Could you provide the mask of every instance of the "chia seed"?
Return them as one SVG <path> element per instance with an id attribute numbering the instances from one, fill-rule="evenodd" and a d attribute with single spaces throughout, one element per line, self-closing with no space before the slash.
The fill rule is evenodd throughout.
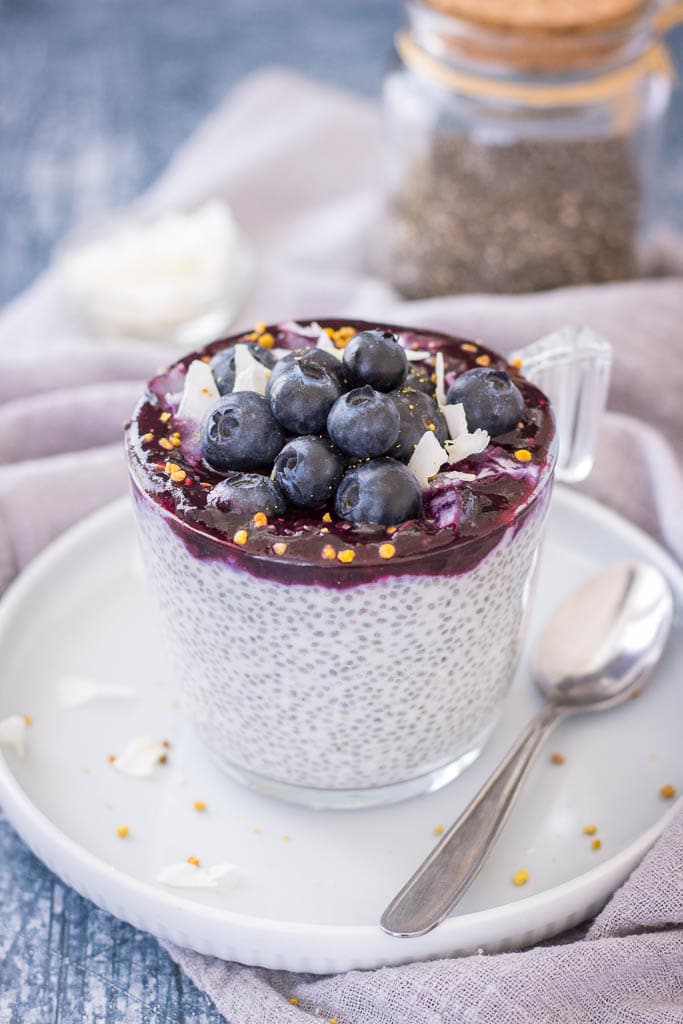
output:
<path id="1" fill-rule="evenodd" d="M 430 149 L 413 160 L 389 204 L 387 234 L 388 277 L 398 290 L 409 299 L 453 293 L 476 292 L 520 293 L 576 284 L 629 279 L 637 274 L 636 246 L 642 187 L 627 137 L 568 140 L 528 139 L 505 144 L 485 144 L 463 136 L 443 133 L 434 137 Z"/>

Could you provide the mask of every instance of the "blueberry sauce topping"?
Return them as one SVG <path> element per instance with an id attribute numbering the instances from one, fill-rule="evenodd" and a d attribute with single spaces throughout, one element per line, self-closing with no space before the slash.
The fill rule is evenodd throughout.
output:
<path id="1" fill-rule="evenodd" d="M 432 331 L 329 319 L 316 323 L 260 325 L 255 331 L 218 341 L 180 360 L 151 381 L 127 429 L 128 452 L 137 500 L 149 499 L 169 515 L 169 525 L 197 557 L 226 561 L 251 573 L 284 582 L 345 587 L 389 575 L 453 574 L 468 571 L 498 544 L 507 529 L 523 520 L 528 503 L 550 463 L 555 424 L 546 397 L 513 366 L 484 346 Z M 435 399 L 437 355 L 443 354 L 448 401 L 464 405 L 470 431 L 485 423 L 497 430 L 484 451 L 442 468 L 422 493 L 407 463 L 423 425 L 442 445 L 449 433 Z M 207 394 L 207 411 L 201 424 L 176 419 L 188 366 L 199 359 L 213 370 L 235 364 L 233 345 L 247 342 L 259 364 L 273 363 L 265 397 L 253 391 L 228 392 L 216 400 Z M 353 364 L 316 345 L 321 329 L 340 352 L 358 336 L 369 335 L 401 349 L 401 356 L 386 372 L 354 389 Z M 365 423 L 348 413 L 350 395 L 366 391 L 374 413 Z M 483 367 L 499 376 L 492 393 L 483 385 L 455 385 Z M 338 405 L 345 416 L 332 416 Z"/>

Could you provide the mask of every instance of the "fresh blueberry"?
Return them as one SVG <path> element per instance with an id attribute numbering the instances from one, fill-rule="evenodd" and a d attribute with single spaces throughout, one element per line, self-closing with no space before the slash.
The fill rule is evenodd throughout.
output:
<path id="1" fill-rule="evenodd" d="M 209 364 L 213 374 L 220 395 L 230 394 L 233 388 L 236 374 L 235 363 L 235 345 L 217 352 L 211 359 Z M 255 359 L 268 368 L 272 368 L 275 363 L 275 357 L 272 352 L 255 342 L 246 342 L 249 350 Z"/>
<path id="2" fill-rule="evenodd" d="M 394 525 L 420 516 L 422 505 L 421 491 L 413 474 L 401 463 L 389 458 L 382 458 L 360 464 L 349 470 L 343 478 L 336 495 L 335 510 L 340 517 L 356 523 L 367 523 L 387 525 Z"/>
<path id="3" fill-rule="evenodd" d="M 400 428 L 400 416 L 394 400 L 388 395 L 381 393 L 366 385 L 341 396 L 335 403 L 330 412 L 327 421 L 328 432 L 334 443 L 346 454 L 360 458 L 372 458 L 386 453 L 398 440 Z"/>
<path id="4" fill-rule="evenodd" d="M 422 364 L 412 365 L 411 363 L 408 374 L 404 382 L 403 387 L 420 391 L 432 397 L 435 395 L 435 383 L 433 379 L 433 371 Z"/>
<path id="5" fill-rule="evenodd" d="M 406 388 L 403 388 L 391 394 L 400 416 L 400 431 L 398 439 L 389 454 L 393 457 L 403 461 L 409 461 L 419 441 L 427 430 L 432 430 L 440 444 L 444 444 L 449 436 L 447 424 L 435 400 L 422 392 Z"/>
<path id="6" fill-rule="evenodd" d="M 321 367 L 336 379 L 342 388 L 346 386 L 346 380 L 342 363 L 330 352 L 313 347 L 309 347 L 292 351 L 275 362 L 268 383 L 266 393 L 268 397 L 273 385 L 279 376 L 293 364 L 304 360 L 305 364 L 314 363 Z"/>
<path id="7" fill-rule="evenodd" d="M 316 436 L 300 436 L 288 442 L 276 458 L 273 471 L 273 477 L 288 500 L 294 505 L 313 508 L 326 503 L 332 499 L 342 477 L 344 465 L 341 455 L 327 438 Z"/>
<path id="8" fill-rule="evenodd" d="M 267 400 L 254 392 L 246 391 L 223 396 L 212 405 L 203 421 L 201 429 L 201 447 L 204 458 L 211 467 L 219 471 L 270 468 L 276 456 L 284 444 L 285 438 L 282 428 L 273 416 Z"/>
<path id="9" fill-rule="evenodd" d="M 485 430 L 493 437 L 506 433 L 515 426 L 524 412 L 525 404 L 522 393 L 505 371 L 482 367 L 468 370 L 453 381 L 447 395 L 447 404 L 463 403 L 468 426 L 471 431 L 480 428 Z"/>
<path id="10" fill-rule="evenodd" d="M 269 381 L 268 393 L 272 412 L 281 425 L 288 431 L 295 434 L 314 434 L 324 431 L 328 413 L 342 392 L 342 386 L 338 379 L 317 356 L 303 354 L 278 374 L 273 382 Z"/>
<path id="11" fill-rule="evenodd" d="M 278 485 L 270 478 L 261 474 L 232 472 L 213 487 L 206 498 L 208 506 L 226 513 L 239 513 L 249 515 L 262 511 L 267 517 L 272 518 L 284 515 L 286 508 L 286 501 Z"/>
<path id="12" fill-rule="evenodd" d="M 395 334 L 391 331 L 367 330 L 355 335 L 344 349 L 344 365 L 350 382 L 357 387 L 368 384 L 379 391 L 388 392 L 400 387 L 404 381 L 408 372 L 408 363 L 406 355 Z"/>

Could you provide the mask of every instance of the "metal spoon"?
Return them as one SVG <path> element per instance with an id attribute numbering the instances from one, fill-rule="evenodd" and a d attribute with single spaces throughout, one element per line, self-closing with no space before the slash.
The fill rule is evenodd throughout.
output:
<path id="1" fill-rule="evenodd" d="M 613 564 L 588 581 L 562 604 L 545 627 L 533 656 L 532 669 L 536 684 L 549 703 L 539 712 L 474 799 L 386 909 L 381 918 L 381 927 L 392 935 L 410 937 L 425 934 L 443 921 L 479 873 L 509 814 L 534 759 L 549 734 L 562 719 L 574 713 L 611 708 L 637 695 L 652 673 L 664 649 L 673 620 L 673 602 L 669 586 L 661 571 L 640 562 Z"/>

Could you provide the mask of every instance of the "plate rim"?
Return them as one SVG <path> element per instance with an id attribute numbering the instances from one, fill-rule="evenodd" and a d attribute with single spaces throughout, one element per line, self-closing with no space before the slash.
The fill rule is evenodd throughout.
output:
<path id="1" fill-rule="evenodd" d="M 409 955 L 425 944 L 389 936 L 376 924 L 331 924 L 289 921 L 237 912 L 224 907 L 215 907 L 165 891 L 150 881 L 138 879 L 81 846 L 49 818 L 23 789 L 0 749 L 0 803 L 9 822 L 37 856 L 66 883 L 109 912 L 136 925 L 135 915 L 126 912 L 124 905 L 129 900 L 149 905 L 159 926 L 157 934 L 161 935 L 166 917 L 182 912 L 183 932 L 209 922 L 237 932 L 267 934 L 270 940 L 313 939 L 358 944 L 395 944 L 407 954 L 402 960 L 392 956 L 380 962 L 396 963 L 425 957 L 424 947 L 417 957 Z M 467 942 L 467 933 L 493 923 L 509 926 L 515 919 L 522 918 L 525 932 L 533 932 L 540 916 L 553 905 L 576 904 L 579 894 L 612 893 L 662 833 L 683 803 L 682 795 L 662 815 L 658 821 L 628 845 L 599 864 L 562 883 L 510 903 L 447 918 L 431 936 L 438 934 L 441 938 L 431 955 Z M 113 527 L 132 513 L 129 496 L 122 496 L 72 525 L 38 554 L 9 586 L 0 600 L 0 645 L 14 617 L 42 579 L 63 558 L 94 534 Z M 560 484 L 554 488 L 553 503 L 601 522 L 644 551 L 664 571 L 671 584 L 678 606 L 683 602 L 683 570 L 660 544 L 637 526 L 598 501 Z M 83 885 L 70 879 L 72 871 L 64 871 L 64 863 L 84 872 Z M 107 888 L 113 887 L 112 895 L 103 895 Z M 99 891 L 93 896 L 93 885 L 99 885 Z"/>

